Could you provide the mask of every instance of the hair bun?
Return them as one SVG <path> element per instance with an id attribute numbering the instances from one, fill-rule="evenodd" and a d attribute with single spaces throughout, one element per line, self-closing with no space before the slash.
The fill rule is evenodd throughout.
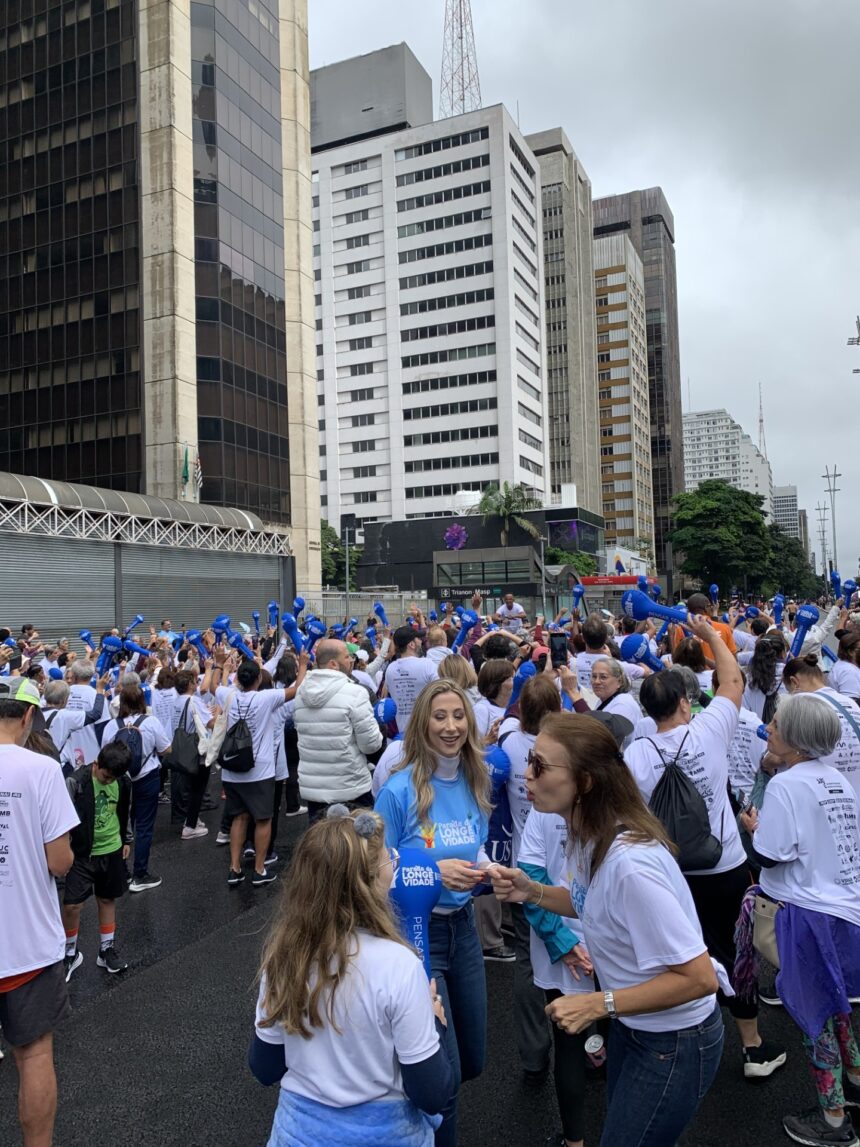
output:
<path id="1" fill-rule="evenodd" d="M 326 815 L 326 819 L 333 818 L 331 819 L 348 817 L 350 816 L 350 812 L 347 806 L 341 803 L 337 803 L 330 806 L 327 811 Z"/>
<path id="2" fill-rule="evenodd" d="M 813 653 L 808 653 L 803 657 L 803 661 L 808 665 L 813 667 L 818 668 L 819 664 L 818 658 L 817 654 Z"/>
<path id="3" fill-rule="evenodd" d="M 374 815 L 368 812 L 362 812 L 354 820 L 354 827 L 356 834 L 365 839 L 370 839 L 377 832 L 378 822 Z"/>

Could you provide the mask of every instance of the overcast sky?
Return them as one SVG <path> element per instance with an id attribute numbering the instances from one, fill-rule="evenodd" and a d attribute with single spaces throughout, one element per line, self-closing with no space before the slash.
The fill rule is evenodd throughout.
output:
<path id="1" fill-rule="evenodd" d="M 853 510 L 860 477 L 860 379 L 860 348 L 849 347 L 860 299 L 860 2 L 848 0 L 471 0 L 484 105 L 504 102 L 526 132 L 562 125 L 591 177 L 595 197 L 660 184 L 675 215 L 684 410 L 723 407 L 757 440 L 759 381 L 763 385 L 767 444 L 775 484 L 796 483 L 818 553 L 816 504 L 825 502 L 823 469 L 836 462 L 842 475 L 837 503 L 838 553 L 843 576 L 856 573 L 860 551 L 860 517 Z M 309 0 L 312 68 L 405 40 L 431 75 L 437 108 L 445 0 Z"/>

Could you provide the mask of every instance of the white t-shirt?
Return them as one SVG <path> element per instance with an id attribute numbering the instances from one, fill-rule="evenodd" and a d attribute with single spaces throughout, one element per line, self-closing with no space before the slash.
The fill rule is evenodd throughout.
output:
<path id="1" fill-rule="evenodd" d="M 576 655 L 575 666 L 580 691 L 591 689 L 591 674 L 594 663 L 599 660 L 612 660 L 611 655 L 607 653 L 597 653 L 581 652 Z M 645 677 L 646 673 L 642 666 L 633 663 L 621 662 L 624 673 L 630 681 L 635 681 Z"/>
<path id="2" fill-rule="evenodd" d="M 629 844 L 616 839 L 589 886 L 579 923 L 601 987 L 615 990 L 642 984 L 671 967 L 689 962 L 707 950 L 690 890 L 675 860 L 662 845 Z M 716 998 L 712 993 L 701 999 L 656 1012 L 618 1018 L 631 1029 L 656 1032 L 674 1031 L 705 1022 L 714 1011 Z"/>
<path id="3" fill-rule="evenodd" d="M 195 692 L 190 692 L 183 695 L 175 694 L 175 690 L 172 705 L 172 710 L 169 715 L 170 724 L 166 729 L 167 734 L 171 737 L 178 727 L 184 711 L 186 702 L 190 702 L 186 718 L 186 732 L 196 732 L 196 726 L 194 719 L 195 710 L 204 726 L 208 725 L 212 718 L 212 715 L 199 694 Z"/>
<path id="4" fill-rule="evenodd" d="M 742 706 L 756 713 L 761 720 L 767 698 L 770 694 L 766 694 L 748 682 L 743 693 Z M 775 682 L 780 682 L 775 690 L 778 695 L 786 692 L 782 679 L 784 663 L 778 663 L 775 670 Z"/>
<path id="5" fill-rule="evenodd" d="M 767 746 L 767 742 L 758 737 L 758 730 L 762 723 L 760 718 L 752 711 L 742 708 L 739 713 L 739 720 L 735 735 L 728 747 L 727 753 L 730 783 L 733 789 L 739 789 L 748 793 L 753 784 Z"/>
<path id="6" fill-rule="evenodd" d="M 80 822 L 56 760 L 13 745 L 0 745 L 0 922 L 0 978 L 50 966 L 64 958 L 65 938 L 55 882 L 47 866 L 44 845 L 60 837 Z"/>
<path id="7" fill-rule="evenodd" d="M 853 699 L 860 697 L 860 667 L 849 662 L 840 660 L 833 664 L 828 675 L 828 686 L 841 694 Z"/>
<path id="8" fill-rule="evenodd" d="M 733 630 L 733 636 L 736 648 L 740 652 L 750 652 L 754 651 L 757 640 L 757 636 L 740 628 Z"/>
<path id="9" fill-rule="evenodd" d="M 522 833 L 517 862 L 531 864 L 545 868 L 553 884 L 571 889 L 571 902 L 578 911 L 584 906 L 589 875 L 577 866 L 576 857 L 582 858 L 581 850 L 575 850 L 570 855 L 566 852 L 567 824 L 560 815 L 542 813 L 533 809 L 529 815 Z M 543 989 L 556 989 L 565 994 L 594 991 L 593 978 L 580 973 L 580 980 L 576 979 L 561 959 L 552 964 L 546 945 L 530 927 L 530 952 L 534 983 Z M 562 918 L 563 922 L 578 938 L 583 927 L 578 919 L 568 916 Z"/>
<path id="10" fill-rule="evenodd" d="M 860 707 L 850 698 L 838 693 L 830 687 L 826 686 L 814 692 L 815 696 L 830 697 L 841 706 L 841 711 L 829 701 L 839 717 L 841 728 L 841 736 L 834 752 L 826 757 L 821 758 L 822 763 L 832 766 L 845 776 L 853 786 L 860 798 L 860 740 L 854 727 L 860 728 Z M 845 714 L 848 713 L 853 720 L 854 726 Z"/>
<path id="11" fill-rule="evenodd" d="M 536 735 L 523 732 L 517 724 L 512 732 L 504 738 L 501 747 L 512 764 L 506 786 L 512 822 L 512 864 L 516 863 L 519 852 L 523 830 L 532 809 L 532 803 L 528 801 L 525 780 L 528 754 L 534 746 Z M 510 722 L 506 721 L 503 730 L 508 726 Z"/>
<path id="12" fill-rule="evenodd" d="M 138 727 L 143 743 L 143 765 L 138 775 L 130 779 L 136 784 L 143 777 L 160 768 L 160 762 L 157 753 L 162 753 L 171 745 L 171 737 L 165 733 L 160 721 L 148 714 Z M 109 720 L 104 731 L 101 743 L 104 746 L 114 741 L 119 730 L 120 718 Z M 137 716 L 122 719 L 122 724 L 129 727 L 135 724 Z"/>
<path id="13" fill-rule="evenodd" d="M 95 703 L 97 692 L 91 685 L 75 683 L 70 686 L 69 695 L 66 708 L 73 711 L 80 710 L 90 711 Z M 106 718 L 108 715 L 107 705 L 104 711 Z"/>
<path id="14" fill-rule="evenodd" d="M 640 705 L 630 693 L 616 693 L 604 707 L 603 711 L 616 714 L 627 719 L 633 725 L 634 730 L 641 720 L 643 715 Z M 633 741 L 633 732 L 623 743 L 623 748 Z"/>
<path id="15" fill-rule="evenodd" d="M 48 709 L 44 711 L 47 731 L 53 742 L 60 753 L 62 764 L 70 763 L 74 765 L 74 755 L 72 747 L 69 741 L 72 733 L 83 728 L 86 720 L 86 714 L 84 710 L 71 711 L 67 708 L 61 709 Z"/>
<path id="16" fill-rule="evenodd" d="M 493 722 L 503 717 L 506 710 L 492 703 L 482 695 L 480 699 L 474 706 L 474 712 L 478 733 L 481 738 L 486 736 Z"/>
<path id="17" fill-rule="evenodd" d="M 254 767 L 246 773 L 234 773 L 222 768 L 222 781 L 230 783 L 242 783 L 275 778 L 274 727 L 274 715 L 276 710 L 285 705 L 285 689 L 281 688 L 244 692 L 223 685 L 216 690 L 217 701 L 224 709 L 232 693 L 226 724 L 227 731 L 241 717 L 245 718 L 252 737 L 254 760 Z"/>
<path id="18" fill-rule="evenodd" d="M 425 658 L 412 656 L 398 658 L 390 664 L 385 674 L 385 681 L 389 694 L 396 704 L 397 708 L 396 722 L 399 732 L 405 732 L 417 697 L 426 684 L 437 679 L 437 664 Z"/>
<path id="19" fill-rule="evenodd" d="M 835 769 L 816 760 L 800 763 L 774 776 L 766 789 L 757 830 L 754 835 L 754 846 L 763 856 L 782 862 L 771 868 L 762 867 L 760 878 L 761 887 L 770 896 L 810 910 L 838 917 L 860 926 L 860 800 L 845 777 Z"/>
<path id="20" fill-rule="evenodd" d="M 373 771 L 371 786 L 372 793 L 375 798 L 387 780 L 392 770 L 403 760 L 403 739 L 401 737 L 389 742 L 379 759 Z"/>
<path id="21" fill-rule="evenodd" d="M 501 628 L 513 633 L 518 633 L 523 626 L 522 618 L 526 616 L 524 608 L 519 603 L 515 602 L 509 607 L 503 603 L 496 611 L 501 620 L 500 624 Z"/>
<path id="22" fill-rule="evenodd" d="M 712 685 L 713 670 L 708 669 L 696 673 L 696 677 L 698 681 L 700 688 L 704 693 L 710 690 Z"/>
<path id="23" fill-rule="evenodd" d="M 177 695 L 174 687 L 163 689 L 153 688 L 152 693 L 152 714 L 161 724 L 166 735 L 171 737 L 174 726 L 173 721 L 173 703 Z"/>
<path id="24" fill-rule="evenodd" d="M 273 737 L 273 749 L 275 760 L 275 781 L 285 781 L 288 777 L 288 767 L 284 737 L 284 731 L 288 719 L 292 720 L 295 707 L 295 699 L 293 698 L 274 712 L 272 721 Z"/>
<path id="25" fill-rule="evenodd" d="M 340 1034 L 327 1022 L 308 1039 L 286 1034 L 282 1026 L 261 1027 L 265 983 L 261 984 L 256 1014 L 256 1033 L 263 1042 L 284 1046 L 285 1071 L 280 1088 L 337 1109 L 371 1101 L 404 1099 L 404 1094 L 399 1064 L 418 1064 L 432 1057 L 439 1047 L 428 983 L 421 960 L 405 946 L 361 932 L 357 934 L 358 948 L 334 997 L 334 1019 Z M 328 1011 L 328 1000 L 321 1003 L 323 1017 Z"/>
<path id="26" fill-rule="evenodd" d="M 649 739 L 636 739 L 624 752 L 625 761 L 633 774 L 644 800 L 648 802 L 667 764 L 674 759 L 683 741 L 684 745 L 677 762 L 697 788 L 707 806 L 712 832 L 723 844 L 722 856 L 714 868 L 689 873 L 693 875 L 717 874 L 728 871 L 746 862 L 746 857 L 727 793 L 728 769 L 727 750 L 735 735 L 739 719 L 738 709 L 733 702 L 724 697 L 717 696 L 706 709 L 687 725 L 676 727 L 664 733 L 656 733 Z M 663 757 L 655 749 L 655 744 L 661 750 Z"/>

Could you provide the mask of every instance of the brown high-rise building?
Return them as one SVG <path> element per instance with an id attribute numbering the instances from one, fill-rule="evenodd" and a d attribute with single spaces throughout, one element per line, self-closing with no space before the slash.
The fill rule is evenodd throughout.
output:
<path id="1" fill-rule="evenodd" d="M 673 215 L 661 188 L 657 187 L 593 200 L 594 238 L 622 232 L 627 234 L 642 261 L 644 271 L 649 390 L 651 457 L 656 558 L 660 574 L 671 578 L 673 566 L 672 548 L 668 539 L 672 529 L 672 497 L 684 490 L 683 440 L 676 274 Z"/>

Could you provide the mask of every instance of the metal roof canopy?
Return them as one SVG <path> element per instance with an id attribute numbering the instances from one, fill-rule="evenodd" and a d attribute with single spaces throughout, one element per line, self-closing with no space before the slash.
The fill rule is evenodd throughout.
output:
<path id="1" fill-rule="evenodd" d="M 0 471 L 0 501 L 26 503 L 67 509 L 125 514 L 139 518 L 230 528 L 256 532 L 271 530 L 256 515 L 236 509 L 160 498 L 8 473 Z"/>

